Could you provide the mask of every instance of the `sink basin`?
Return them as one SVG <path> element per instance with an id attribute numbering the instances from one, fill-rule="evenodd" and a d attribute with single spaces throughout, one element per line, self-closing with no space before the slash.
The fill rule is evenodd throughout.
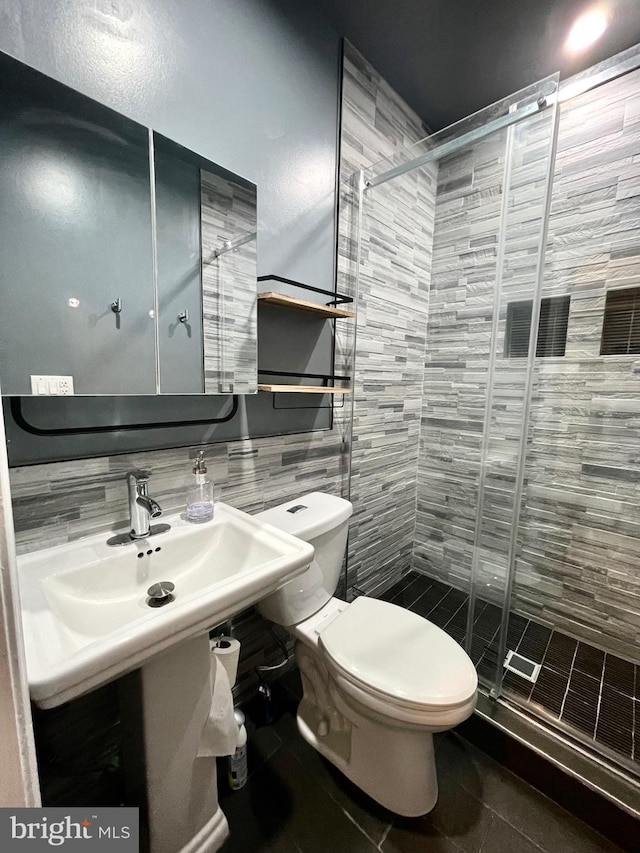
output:
<path id="1" fill-rule="evenodd" d="M 144 664 L 148 659 L 183 640 L 203 634 L 221 622 L 279 588 L 306 567 L 312 559 L 314 547 L 223 503 L 217 503 L 215 520 L 197 526 L 176 515 L 165 519 L 172 525 L 169 532 L 117 548 L 107 547 L 105 533 L 19 557 L 18 572 L 29 685 L 32 698 L 42 708 L 52 708 Z M 150 606 L 147 589 L 162 580 L 175 584 L 172 602 L 156 608 Z"/>

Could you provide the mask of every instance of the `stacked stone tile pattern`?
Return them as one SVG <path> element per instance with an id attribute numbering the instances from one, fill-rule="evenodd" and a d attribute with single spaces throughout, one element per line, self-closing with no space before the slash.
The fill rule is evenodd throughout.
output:
<path id="1" fill-rule="evenodd" d="M 504 589 L 509 561 L 510 541 L 518 501 L 516 472 L 522 449 L 526 393 L 526 359 L 503 358 L 508 303 L 532 298 L 538 280 L 546 209 L 548 171 L 551 164 L 554 122 L 553 111 L 546 111 L 497 134 L 492 134 L 440 162 L 435 223 L 433 268 L 424 377 L 415 567 L 442 573 L 463 588 L 468 587 L 474 562 L 480 584 L 492 586 L 496 598 Z"/>
<path id="2" fill-rule="evenodd" d="M 517 549 L 513 607 L 519 612 L 636 660 L 640 634 L 640 576 L 637 570 L 640 502 L 638 356 L 599 356 L 606 291 L 640 284 L 640 72 L 636 71 L 561 105 L 542 291 L 542 296 L 571 296 L 566 355 L 561 358 L 536 358 Z M 487 438 L 484 434 L 483 414 L 488 382 L 487 364 L 493 316 L 491 283 L 498 260 L 497 206 L 503 190 L 505 140 L 492 136 L 484 144 L 440 164 L 422 419 L 414 567 L 464 589 L 468 586 L 474 544 L 481 442 L 486 437 L 488 478 L 479 551 L 480 579 L 486 592 L 502 593 L 507 562 L 505 546 L 515 506 L 513 480 L 525 381 L 526 360 L 503 358 L 506 306 L 510 300 L 531 299 L 539 233 L 541 159 L 548 131 L 540 115 L 521 146 L 523 180 L 511 181 L 512 198 L 507 222 L 503 282 L 498 318 L 493 402 Z"/>
<path id="3" fill-rule="evenodd" d="M 128 509 L 125 476 L 127 471 L 136 468 L 148 469 L 153 473 L 148 489 L 166 513 L 184 510 L 187 487 L 193 482 L 192 466 L 197 448 L 178 448 L 173 450 L 153 451 L 17 468 L 11 470 L 11 485 L 18 551 L 22 553 L 62 543 L 101 531 L 105 533 L 128 525 Z M 323 490 L 340 495 L 343 490 L 344 457 L 342 436 L 335 430 L 295 436 L 275 437 L 210 445 L 207 449 L 208 470 L 215 487 L 215 497 L 250 513 L 258 512 L 312 490 Z"/>
<path id="4" fill-rule="evenodd" d="M 606 293 L 609 289 L 640 285 L 640 71 L 636 71 L 562 105 L 542 296 L 569 294 L 571 299 L 565 358 L 537 360 L 532 411 L 529 425 L 527 466 L 516 580 L 516 606 L 584 638 L 638 660 L 640 633 L 640 575 L 638 568 L 640 525 L 640 459 L 637 448 L 640 424 L 639 356 L 599 356 Z"/>
<path id="5" fill-rule="evenodd" d="M 256 188 L 246 186 L 206 171 L 200 170 L 201 196 L 202 296 L 203 309 L 204 385 L 205 394 L 231 392 L 240 394 L 255 393 L 257 389 L 257 351 L 256 344 L 257 324 L 256 247 L 257 211 Z"/>
<path id="6" fill-rule="evenodd" d="M 361 212 L 360 256 L 351 486 L 354 514 L 350 529 L 349 560 L 350 582 L 368 593 L 386 587 L 409 569 L 413 549 L 420 417 L 437 167 L 432 165 L 364 193 Z M 346 43 L 344 54 L 341 154 L 339 289 L 352 293 L 355 289 L 355 262 L 357 255 L 357 186 L 349 178 L 354 171 L 394 155 L 425 138 L 429 130 L 353 47 Z"/>

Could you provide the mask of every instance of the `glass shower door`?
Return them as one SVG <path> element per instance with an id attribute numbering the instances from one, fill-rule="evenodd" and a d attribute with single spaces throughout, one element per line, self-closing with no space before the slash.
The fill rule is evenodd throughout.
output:
<path id="1" fill-rule="evenodd" d="M 486 393 L 478 497 L 476 508 L 466 646 L 484 686 L 496 696 L 501 692 L 505 656 L 513 644 L 513 635 L 526 625 L 518 618 L 508 619 L 516 553 L 524 469 L 534 358 L 553 346 L 552 333 L 556 307 L 540 297 L 548 217 L 549 196 L 554 164 L 556 111 L 555 103 L 548 109 L 514 124 L 506 132 L 500 218 L 496 232 L 496 275 L 493 288 L 490 321 L 485 321 L 484 332 L 490 336 L 488 377 Z"/>
<path id="2" fill-rule="evenodd" d="M 405 562 L 425 577 L 400 601 L 438 625 L 467 648 L 488 690 L 496 687 L 501 631 L 509 582 L 522 481 L 523 437 L 540 306 L 538 294 L 554 136 L 556 77 L 542 81 L 365 171 L 360 195 L 358 339 L 367 356 L 359 362 L 356 377 L 358 419 L 376 438 L 353 446 L 353 500 L 377 520 L 390 518 L 390 527 L 371 540 L 384 543 L 370 558 L 366 551 L 350 555 L 350 566 L 365 591 L 370 577 L 379 578 L 389 564 L 404 570 Z M 415 455 L 398 443 L 402 456 L 396 463 L 393 437 L 404 429 L 416 435 Z M 397 339 L 410 345 L 399 349 L 398 364 L 386 357 L 379 365 L 375 355 Z M 394 491 L 393 517 L 387 499 L 388 490 Z"/>
<path id="3" fill-rule="evenodd" d="M 640 590 L 637 567 L 640 556 L 640 459 L 638 443 L 640 333 L 636 329 L 636 301 L 640 293 L 640 250 L 637 233 L 639 193 L 633 152 L 640 151 L 640 125 L 634 121 L 640 70 L 622 69 L 622 73 L 571 98 L 563 94 L 558 125 L 556 163 L 548 226 L 547 250 L 541 287 L 540 335 L 546 333 L 546 349 L 538 347 L 532 373 L 522 491 L 506 609 L 511 610 L 505 646 L 540 667 L 534 682 L 516 671 L 507 671 L 502 684 L 504 696 L 637 776 L 640 772 L 640 669 L 638 665 L 638 626 L 640 622 Z"/>
<path id="4" fill-rule="evenodd" d="M 539 283 L 543 253 L 555 127 L 555 76 L 423 142 L 424 154 L 398 162 L 370 179 L 363 205 L 366 234 L 391 224 L 380 215 L 372 226 L 377 199 L 383 212 L 393 206 L 381 194 L 404 198 L 401 181 L 406 181 L 407 168 L 424 169 L 427 163 L 437 163 L 434 213 L 417 472 L 417 508 L 412 567 L 426 577 L 428 586 L 410 606 L 465 645 L 487 690 L 499 691 L 507 628 L 505 602 L 508 598 L 523 477 L 522 461 L 533 356 L 537 343 L 540 308 Z M 366 257 L 362 269 L 368 275 L 370 259 Z"/>

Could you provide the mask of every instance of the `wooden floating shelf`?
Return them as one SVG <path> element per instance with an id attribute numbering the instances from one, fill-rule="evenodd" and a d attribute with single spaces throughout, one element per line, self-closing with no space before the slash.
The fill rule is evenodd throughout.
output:
<path id="1" fill-rule="evenodd" d="M 351 318 L 355 316 L 354 312 L 340 308 L 320 304 L 292 297 L 276 292 L 263 292 L 258 294 L 258 300 L 265 303 L 277 305 L 303 311 L 327 318 Z"/>
<path id="2" fill-rule="evenodd" d="M 278 393 L 304 393 L 327 394 L 352 394 L 351 389 L 332 386 L 314 386 L 300 385 L 278 384 L 259 384 L 257 387 L 259 391 Z"/>

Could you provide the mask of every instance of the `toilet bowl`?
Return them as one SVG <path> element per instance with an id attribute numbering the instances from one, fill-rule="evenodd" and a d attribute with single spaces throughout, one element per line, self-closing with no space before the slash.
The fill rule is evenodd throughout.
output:
<path id="1" fill-rule="evenodd" d="M 437 783 L 432 734 L 454 727 L 472 714 L 476 704 L 477 676 L 470 658 L 451 637 L 423 617 L 390 603 L 361 596 L 349 604 L 333 597 L 340 576 L 352 507 L 348 501 L 322 493 L 312 493 L 259 514 L 261 519 L 314 545 L 315 559 L 306 571 L 258 604 L 262 616 L 288 629 L 296 641 L 295 652 L 303 683 L 303 696 L 297 712 L 298 727 L 303 737 L 366 793 L 393 812 L 407 816 L 423 815 L 433 808 L 437 799 Z"/>

